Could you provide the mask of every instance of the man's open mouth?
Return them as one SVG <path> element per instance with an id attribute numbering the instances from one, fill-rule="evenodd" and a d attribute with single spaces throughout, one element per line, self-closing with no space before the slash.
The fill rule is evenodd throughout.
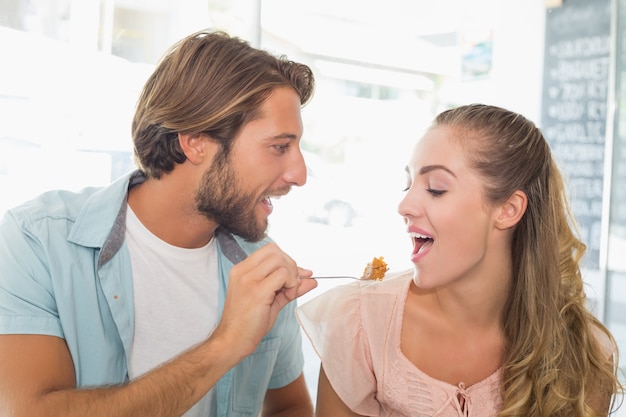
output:
<path id="1" fill-rule="evenodd" d="M 268 207 L 273 207 L 273 205 L 270 196 L 265 196 L 260 200 L 262 204 L 266 205 Z"/>

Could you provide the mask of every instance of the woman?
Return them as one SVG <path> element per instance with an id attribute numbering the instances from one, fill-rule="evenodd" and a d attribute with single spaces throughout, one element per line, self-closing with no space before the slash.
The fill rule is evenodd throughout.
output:
<path id="1" fill-rule="evenodd" d="M 413 244 L 411 258 L 415 269 L 386 278 L 381 282 L 361 282 L 335 288 L 299 307 L 298 318 L 321 358 L 317 416 L 607 416 L 614 394 L 624 392 L 617 378 L 617 345 L 609 332 L 587 309 L 579 263 L 586 247 L 572 231 L 573 220 L 568 210 L 563 181 L 540 130 L 526 118 L 501 108 L 479 104 L 443 111 L 417 144 L 406 169 L 408 181 L 406 195 L 398 206 Z"/>

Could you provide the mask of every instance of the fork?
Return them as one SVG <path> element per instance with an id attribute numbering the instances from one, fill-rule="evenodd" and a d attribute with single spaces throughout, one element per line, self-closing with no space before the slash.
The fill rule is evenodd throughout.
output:
<path id="1" fill-rule="evenodd" d="M 317 276 L 305 277 L 301 277 L 299 278 L 308 279 L 335 279 L 333 278 L 344 279 L 363 280 L 363 278 L 359 278 L 354 276 L 343 275 L 340 275 L 336 276 Z"/>

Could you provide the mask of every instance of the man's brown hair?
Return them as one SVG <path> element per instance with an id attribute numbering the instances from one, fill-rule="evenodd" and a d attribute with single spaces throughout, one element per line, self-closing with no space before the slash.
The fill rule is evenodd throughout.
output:
<path id="1" fill-rule="evenodd" d="M 299 95 L 301 104 L 305 105 L 312 97 L 315 79 L 309 66 L 288 60 L 283 56 L 274 56 L 265 51 L 254 48 L 245 41 L 219 31 L 210 32 L 202 31 L 193 34 L 176 43 L 166 54 L 147 81 L 139 98 L 132 125 L 135 159 L 141 171 L 149 177 L 157 178 L 173 169 L 175 165 L 185 161 L 185 156 L 178 142 L 178 133 L 205 133 L 223 146 L 222 153 L 228 153 L 233 139 L 244 125 L 256 117 L 260 107 L 276 87 L 292 87 Z"/>

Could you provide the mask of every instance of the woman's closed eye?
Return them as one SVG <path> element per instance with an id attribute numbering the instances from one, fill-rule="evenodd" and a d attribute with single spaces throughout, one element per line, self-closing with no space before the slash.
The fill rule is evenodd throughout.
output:
<path id="1" fill-rule="evenodd" d="M 407 178 L 404 188 L 401 190 L 404 192 L 406 192 L 410 190 L 412 183 L 411 179 L 409 178 Z"/>
<path id="2" fill-rule="evenodd" d="M 447 192 L 446 190 L 435 189 L 431 188 L 427 188 L 427 191 L 431 194 L 436 197 L 441 196 Z"/>

